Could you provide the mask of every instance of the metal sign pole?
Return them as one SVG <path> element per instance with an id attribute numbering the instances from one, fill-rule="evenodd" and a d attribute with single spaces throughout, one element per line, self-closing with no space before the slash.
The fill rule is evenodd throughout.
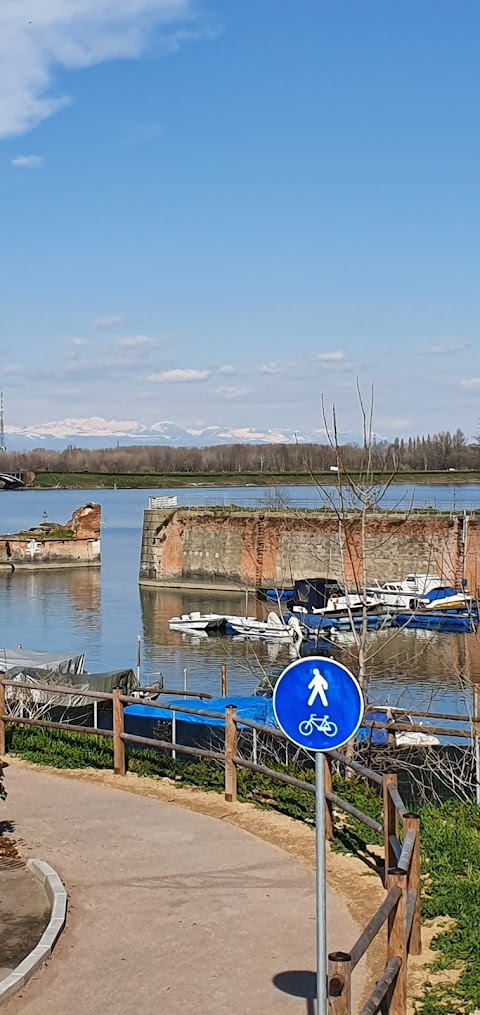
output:
<path id="1" fill-rule="evenodd" d="M 315 810 L 316 832 L 316 949 L 317 971 L 317 1015 L 327 1015 L 327 999 L 326 988 L 327 968 L 326 964 L 327 954 L 326 925 L 326 848 L 325 841 L 326 837 L 325 816 L 325 769 L 324 754 L 318 750 L 315 754 Z"/>

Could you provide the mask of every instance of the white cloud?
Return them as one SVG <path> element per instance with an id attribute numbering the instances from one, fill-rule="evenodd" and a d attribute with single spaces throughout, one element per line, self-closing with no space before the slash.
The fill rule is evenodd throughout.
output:
<path id="1" fill-rule="evenodd" d="M 156 383 L 169 382 L 177 383 L 182 382 L 197 382 L 207 380 L 210 375 L 210 371 L 206 369 L 201 370 L 197 369 L 190 368 L 186 369 L 174 369 L 150 374 L 147 378 L 148 381 Z"/>
<path id="2" fill-rule="evenodd" d="M 146 336 L 138 335 L 136 336 L 126 337 L 119 340 L 118 345 L 124 349 L 133 349 L 150 348 L 157 347 L 159 343 L 155 340 Z"/>
<path id="3" fill-rule="evenodd" d="M 155 43 L 155 50 L 165 53 L 175 51 L 185 38 L 212 36 L 215 31 L 192 31 L 192 0 L 34 0 L 4 0 L 0 5 L 0 137 L 22 134 L 69 104 L 69 97 L 54 91 L 54 74 L 58 68 L 74 70 L 88 67 L 106 60 L 137 58 L 150 44 Z"/>
<path id="4" fill-rule="evenodd" d="M 437 356 L 447 356 L 468 350 L 471 347 L 472 343 L 468 341 L 458 342 L 431 345 L 431 346 L 420 349 L 419 352 L 424 355 Z"/>
<path id="5" fill-rule="evenodd" d="M 92 346 L 92 342 L 84 338 L 79 337 L 77 338 L 73 338 L 65 340 L 67 344 L 72 346 L 75 348 L 80 348 Z"/>
<path id="6" fill-rule="evenodd" d="M 319 353 L 315 356 L 317 362 L 322 363 L 334 363 L 341 362 L 345 360 L 345 353 L 341 351 L 329 351 L 327 352 Z"/>
<path id="7" fill-rule="evenodd" d="M 110 316 L 104 316 L 98 317 L 94 320 L 93 325 L 96 330 L 109 330 L 119 326 L 123 323 L 124 317 L 116 315 L 112 315 Z"/>
<path id="8" fill-rule="evenodd" d="M 33 170 L 42 168 L 45 163 L 44 157 L 36 155 L 19 155 L 12 158 L 11 163 L 12 166 L 18 168 L 33 169 Z"/>
<path id="9" fill-rule="evenodd" d="M 218 372 L 219 374 L 226 375 L 230 375 L 234 373 L 235 373 L 235 368 L 231 365 L 226 365 L 219 367 Z"/>
<path id="10" fill-rule="evenodd" d="M 259 367 L 259 373 L 270 374 L 277 374 L 283 371 L 286 365 L 281 363 L 275 362 L 269 362 L 271 363 L 266 363 Z"/>
<path id="11" fill-rule="evenodd" d="M 251 393 L 251 389 L 247 387 L 235 387 L 231 386 L 229 387 L 224 387 L 218 390 L 217 393 L 220 397 L 231 400 L 232 399 L 238 399 L 246 396 Z"/>
<path id="12" fill-rule="evenodd" d="M 470 390 L 476 390 L 480 389 L 480 378 L 470 378 L 468 379 L 462 379 L 460 382 L 460 386 L 465 389 Z"/>

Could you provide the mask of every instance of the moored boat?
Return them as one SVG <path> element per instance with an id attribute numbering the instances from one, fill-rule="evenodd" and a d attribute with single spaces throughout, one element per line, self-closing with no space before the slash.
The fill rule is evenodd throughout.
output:
<path id="1" fill-rule="evenodd" d="M 169 628 L 172 630 L 179 630 L 186 634 L 189 630 L 195 632 L 213 630 L 218 629 L 226 625 L 227 619 L 225 615 L 213 614 L 202 614 L 199 612 L 190 612 L 192 613 L 182 615 L 178 617 L 174 617 L 169 620 Z"/>

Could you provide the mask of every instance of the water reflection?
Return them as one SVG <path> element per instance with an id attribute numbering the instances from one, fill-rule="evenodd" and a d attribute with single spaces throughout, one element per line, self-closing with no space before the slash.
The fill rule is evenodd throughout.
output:
<path id="1" fill-rule="evenodd" d="M 227 664 L 228 686 L 231 693 L 251 693 L 264 673 L 276 664 L 279 671 L 289 662 L 289 654 L 285 647 L 212 634 L 202 638 L 169 629 L 168 622 L 171 617 L 195 610 L 242 615 L 245 609 L 245 596 L 237 593 L 200 592 L 196 590 L 152 588 L 140 587 L 140 594 L 143 628 L 144 654 L 144 674 L 162 672 L 165 685 L 173 689 L 183 687 L 183 669 L 187 667 L 189 687 L 218 695 L 220 686 L 220 671 L 223 664 Z M 248 603 L 249 615 L 263 616 L 266 609 L 251 596 Z"/>
<path id="2" fill-rule="evenodd" d="M 480 642 L 478 634 L 448 634 L 433 632 L 409 630 L 402 631 L 392 630 L 369 634 L 366 648 L 367 660 L 367 684 L 369 697 L 374 701 L 395 704 L 408 708 L 413 707 L 464 714 L 466 705 L 470 708 L 472 693 L 472 683 L 480 683 Z M 358 653 L 354 645 L 340 646 L 336 653 L 344 664 L 355 669 L 358 663 Z"/>
<path id="3" fill-rule="evenodd" d="M 12 576 L 4 577 L 0 583 L 0 607 L 2 618 L 2 642 L 7 646 L 22 644 L 26 647 L 48 651 L 53 650 L 85 651 L 86 643 L 97 639 L 101 624 L 101 573 L 99 568 L 79 568 L 21 572 L 18 568 Z"/>

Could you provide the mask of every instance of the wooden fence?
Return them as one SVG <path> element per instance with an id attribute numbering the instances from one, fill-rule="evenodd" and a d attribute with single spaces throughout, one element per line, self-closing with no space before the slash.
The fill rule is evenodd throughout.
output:
<path id="1" fill-rule="evenodd" d="M 349 951 L 330 953 L 328 960 L 328 983 L 329 1015 L 352 1015 L 351 983 L 353 971 L 383 927 L 387 923 L 387 952 L 384 970 L 358 1015 L 375 1015 L 380 1009 L 389 1015 L 407 1015 L 407 956 L 421 954 L 420 872 L 420 832 L 418 815 L 407 812 L 398 790 L 396 774 L 392 771 L 381 775 L 350 759 L 341 751 L 331 751 L 325 758 L 326 784 L 325 798 L 327 837 L 332 838 L 333 808 L 340 810 L 361 822 L 383 838 L 384 861 L 383 878 L 386 893 L 384 901 Z M 126 747 L 131 744 L 195 757 L 213 759 L 223 765 L 225 774 L 224 786 L 225 800 L 234 803 L 237 799 L 237 773 L 241 766 L 309 793 L 315 793 L 314 784 L 242 757 L 238 754 L 238 727 L 251 729 L 254 735 L 264 734 L 286 740 L 282 732 L 236 715 L 236 709 L 229 705 L 223 714 L 189 708 L 187 704 L 168 704 L 148 700 L 148 706 L 182 714 L 195 715 L 223 721 L 225 725 L 224 752 L 184 745 L 177 742 L 139 736 L 125 732 L 124 705 L 140 703 L 138 697 L 123 695 L 119 689 L 107 694 L 82 689 L 82 695 L 94 701 L 111 702 L 113 724 L 110 730 L 12 715 L 8 710 L 6 688 L 11 687 L 24 692 L 38 691 L 57 697 L 79 694 L 72 688 L 2 679 L 0 683 L 0 756 L 5 755 L 7 723 L 113 738 L 113 772 L 120 777 L 127 775 Z M 378 822 L 332 792 L 331 765 L 333 761 L 341 763 L 358 775 L 381 787 L 383 802 L 383 823 Z"/>

